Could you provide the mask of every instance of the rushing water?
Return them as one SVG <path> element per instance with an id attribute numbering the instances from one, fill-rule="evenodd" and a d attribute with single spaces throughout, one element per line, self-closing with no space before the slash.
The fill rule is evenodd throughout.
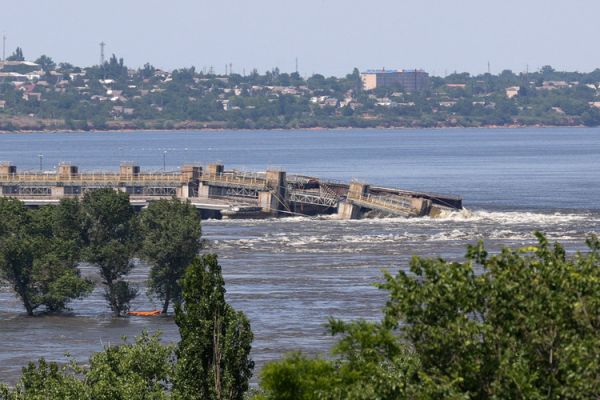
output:
<path id="1" fill-rule="evenodd" d="M 203 221 L 204 251 L 218 252 L 225 276 L 228 299 L 249 315 L 255 335 L 253 356 L 259 366 L 295 348 L 311 353 L 325 353 L 334 340 L 324 334 L 323 324 L 328 317 L 377 319 L 386 295 L 371 285 L 381 279 L 381 269 L 395 271 L 405 268 L 411 255 L 439 255 L 458 260 L 464 253 L 466 244 L 483 239 L 491 249 L 533 242 L 532 231 L 539 230 L 566 244 L 570 251 L 581 249 L 587 234 L 600 231 L 600 184 L 600 129 L 561 129 L 470 130 L 268 131 L 97 133 L 0 135 L 0 160 L 11 160 L 21 169 L 39 169 L 39 154 L 43 154 L 43 168 L 50 171 L 59 161 L 70 161 L 84 169 L 116 169 L 120 161 L 136 161 L 145 169 L 155 170 L 163 168 L 163 156 L 169 171 L 184 163 L 222 161 L 226 166 L 258 171 L 277 166 L 291 172 L 345 180 L 354 178 L 377 184 L 463 195 L 466 210 L 437 218 L 342 221 L 331 218 L 286 218 L 277 220 Z M 112 319 L 98 288 L 89 298 L 72 303 L 72 312 L 66 315 L 28 318 L 8 287 L 0 287 L 0 381 L 13 381 L 26 361 L 42 357 L 63 362 L 66 351 L 81 362 L 108 343 L 119 343 L 121 336 L 133 337 L 143 329 L 162 331 L 166 341 L 176 341 L 179 335 L 171 317 Z M 142 288 L 140 297 L 132 303 L 135 310 L 159 306 L 145 297 L 143 285 L 148 269 L 140 264 L 130 277 Z M 83 273 L 96 279 L 94 269 L 84 264 Z"/>

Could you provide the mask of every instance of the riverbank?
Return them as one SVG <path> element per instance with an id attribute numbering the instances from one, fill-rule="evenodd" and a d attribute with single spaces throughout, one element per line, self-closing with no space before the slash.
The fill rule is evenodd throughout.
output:
<path id="1" fill-rule="evenodd" d="M 38 119 L 27 117 L 18 117 L 14 119 L 0 119 L 0 134 L 15 133 L 66 133 L 89 132 L 118 132 L 125 133 L 151 131 L 155 132 L 190 131 L 218 132 L 223 131 L 318 131 L 341 130 L 397 130 L 468 129 L 514 129 L 537 128 L 582 128 L 587 126 L 580 124 L 565 125 L 561 124 L 524 124 L 516 123 L 500 125 L 494 124 L 477 125 L 437 124 L 433 126 L 397 125 L 389 124 L 364 126 L 356 125 L 338 125 L 332 126 L 328 125 L 291 127 L 286 125 L 265 127 L 230 127 L 226 122 L 168 121 L 159 120 L 151 121 L 143 121 L 143 124 L 114 121 L 107 122 L 105 126 L 99 127 L 90 126 L 86 129 L 78 128 L 73 129 L 67 126 L 64 121 L 55 119 Z M 3 129 L 7 122 L 11 129 Z"/>

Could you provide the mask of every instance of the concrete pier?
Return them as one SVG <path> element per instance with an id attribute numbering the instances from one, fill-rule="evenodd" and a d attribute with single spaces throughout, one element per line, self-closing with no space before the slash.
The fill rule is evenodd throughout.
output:
<path id="1" fill-rule="evenodd" d="M 128 193 L 132 204 L 137 207 L 144 207 L 156 199 L 176 197 L 190 201 L 199 211 L 204 218 L 254 218 L 287 215 L 311 215 L 336 213 L 341 219 L 354 219 L 391 216 L 412 217 L 437 214 L 442 210 L 462 209 L 462 198 L 455 196 L 415 192 L 400 189 L 377 187 L 359 182 L 344 183 L 322 180 L 316 177 L 289 174 L 285 171 L 271 170 L 261 173 L 254 173 L 235 170 L 226 170 L 224 164 L 216 163 L 203 166 L 192 164 L 183 165 L 177 172 L 146 172 L 134 163 L 121 163 L 118 172 L 80 172 L 78 166 L 67 163 L 60 164 L 54 173 L 20 172 L 14 164 L 0 162 L 0 197 L 15 197 L 34 207 L 57 203 L 63 198 L 82 197 L 86 192 L 102 188 L 110 188 Z"/>

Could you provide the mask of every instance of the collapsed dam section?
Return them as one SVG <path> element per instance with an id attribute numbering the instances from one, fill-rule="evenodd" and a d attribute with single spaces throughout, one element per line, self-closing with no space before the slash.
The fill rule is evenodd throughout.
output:
<path id="1" fill-rule="evenodd" d="M 202 218 L 254 218 L 299 215 L 313 216 L 317 215 L 336 214 L 343 219 L 357 219 L 373 217 L 408 217 L 435 216 L 444 210 L 462 210 L 462 199 L 458 196 L 419 192 L 402 189 L 373 186 L 359 181 L 343 182 L 302 175 L 295 175 L 279 170 L 268 170 L 264 172 L 249 172 L 237 170 L 226 170 L 223 164 L 215 163 L 205 166 L 186 164 L 174 172 L 163 171 L 145 172 L 135 163 L 122 163 L 118 172 L 79 171 L 78 166 L 62 162 L 55 171 L 43 172 L 21 172 L 11 163 L 3 161 L 0 165 L 0 196 L 17 198 L 32 207 L 58 203 L 60 199 L 84 196 L 86 192 L 103 188 L 110 188 L 128 193 L 133 206 L 143 208 L 151 201 L 174 197 L 191 202 L 199 211 Z"/>

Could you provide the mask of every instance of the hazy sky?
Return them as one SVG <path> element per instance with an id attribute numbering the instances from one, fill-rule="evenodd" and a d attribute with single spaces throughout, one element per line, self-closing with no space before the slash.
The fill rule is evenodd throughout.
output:
<path id="1" fill-rule="evenodd" d="M 192 66 L 199 68 L 214 66 L 216 72 L 224 72 L 226 63 L 232 63 L 234 72 L 256 68 L 262 72 L 277 66 L 283 71 L 294 72 L 296 56 L 302 76 L 318 72 L 328 75 L 340 75 L 350 72 L 354 68 L 422 68 L 437 75 L 458 71 L 477 73 L 485 72 L 489 60 L 493 74 L 507 68 L 519 72 L 549 64 L 558 69 L 588 71 L 600 66 L 600 1 L 596 0 L 381 0 L 377 1 L 331 0 L 223 0 L 217 1 L 195 0 L 32 0 L 28 1 L 0 0 L 0 31 L 7 36 L 7 56 L 17 45 L 22 47 L 26 58 L 33 60 L 41 54 L 48 54 L 56 61 L 67 61 L 85 67 L 99 62 L 99 42 L 106 42 L 106 53 L 123 57 L 129 67 L 138 67 L 147 62 L 165 69 Z"/>

